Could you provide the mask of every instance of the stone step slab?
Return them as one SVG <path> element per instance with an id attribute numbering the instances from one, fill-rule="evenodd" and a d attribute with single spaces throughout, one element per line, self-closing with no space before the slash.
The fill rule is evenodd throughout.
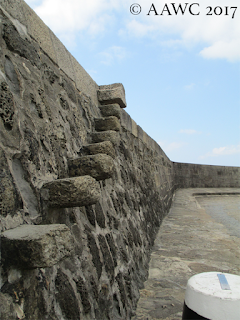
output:
<path id="1" fill-rule="evenodd" d="M 92 177 L 87 175 L 85 176 L 71 178 L 59 179 L 51 182 L 45 183 L 41 189 L 41 199 L 50 207 L 57 207 L 61 208 L 74 207 L 78 207 L 95 204 L 99 201 L 100 197 L 100 188 L 99 183 Z"/>
<path id="2" fill-rule="evenodd" d="M 125 91 L 123 85 L 120 83 L 115 83 L 115 84 L 99 86 L 99 89 L 97 93 L 99 102 L 104 105 L 116 103 L 122 108 L 124 108 L 127 106 L 125 96 Z"/>
<path id="3" fill-rule="evenodd" d="M 119 146 L 120 142 L 120 134 L 118 132 L 111 130 L 107 131 L 99 132 L 95 132 L 91 133 L 92 142 L 95 143 L 97 143 L 105 141 L 109 141 L 115 146 Z"/>
<path id="4" fill-rule="evenodd" d="M 105 117 L 112 116 L 118 117 L 116 118 L 120 119 L 121 117 L 121 109 L 119 105 L 119 104 L 114 103 L 116 104 L 103 105 L 101 106 L 100 107 L 101 114 Z"/>
<path id="5" fill-rule="evenodd" d="M 121 127 L 120 123 L 117 117 L 113 116 L 108 116 L 110 117 L 100 118 L 95 118 L 95 130 L 98 131 L 109 131 L 107 130 L 119 131 Z"/>
<path id="6" fill-rule="evenodd" d="M 51 225 L 23 225 L 13 229 L 8 230 L 2 233 L 1 237 L 2 257 L 2 261 L 5 266 L 16 266 L 20 268 L 41 268 L 50 267 L 58 263 L 58 262 L 71 255 L 74 243 L 70 230 L 65 224 L 53 224 Z"/>
<path id="7" fill-rule="evenodd" d="M 90 144 L 86 146 L 85 146 L 81 149 L 81 153 L 84 155 L 93 155 L 101 153 L 102 154 L 106 154 L 110 156 L 114 159 L 116 156 L 115 150 L 112 143 L 109 141 L 104 141 L 102 142 L 96 143 L 94 144 Z"/>
<path id="8" fill-rule="evenodd" d="M 102 180 L 107 179 L 112 177 L 114 165 L 113 159 L 109 155 L 103 154 L 97 154 L 95 155 L 89 155 L 68 161 L 69 172 L 69 176 L 72 177 L 78 176 L 89 175 L 96 179 L 97 180 Z"/>

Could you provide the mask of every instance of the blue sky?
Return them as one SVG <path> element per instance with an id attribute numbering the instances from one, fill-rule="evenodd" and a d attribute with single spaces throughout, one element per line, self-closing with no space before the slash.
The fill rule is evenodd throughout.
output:
<path id="1" fill-rule="evenodd" d="M 200 0 L 193 2 L 175 2 L 175 10 L 181 4 L 183 9 L 187 7 L 183 16 L 179 10 L 176 16 L 171 1 L 121 0 L 27 0 L 27 2 L 58 37 L 72 54 L 99 85 L 121 82 L 125 86 L 128 113 L 162 148 L 172 161 L 204 164 L 240 166 L 240 0 Z M 136 1 L 142 7 L 139 15 L 130 14 L 130 6 Z M 190 14 L 189 7 L 191 3 L 199 3 L 190 7 L 194 16 Z M 153 11 L 152 2 L 157 11 Z M 238 7 L 233 18 L 235 8 L 230 7 Z M 140 8 L 134 7 L 135 12 Z"/>

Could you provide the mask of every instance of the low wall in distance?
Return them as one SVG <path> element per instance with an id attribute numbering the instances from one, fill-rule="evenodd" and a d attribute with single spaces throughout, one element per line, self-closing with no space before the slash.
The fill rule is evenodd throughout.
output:
<path id="1" fill-rule="evenodd" d="M 175 182 L 177 188 L 183 188 L 216 187 L 234 187 L 232 188 L 240 187 L 240 168 L 238 167 L 207 165 L 191 164 L 185 163 L 181 163 L 173 162 L 173 164 L 175 175 Z"/>

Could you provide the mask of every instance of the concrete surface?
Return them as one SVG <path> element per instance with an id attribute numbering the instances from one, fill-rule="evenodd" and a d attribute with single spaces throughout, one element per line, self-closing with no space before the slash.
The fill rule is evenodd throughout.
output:
<path id="1" fill-rule="evenodd" d="M 164 220 L 161 226 L 152 251 L 149 272 L 149 277 L 141 291 L 141 297 L 139 301 L 136 316 L 131 319 L 136 320 L 153 320 L 157 319 L 172 320 L 180 320 L 182 316 L 182 311 L 185 294 L 186 285 L 189 278 L 195 274 L 203 272 L 217 271 L 240 275 L 240 188 L 190 188 L 188 189 L 181 189 L 176 192 L 169 214 Z M 227 195 L 212 195 L 215 193 Z M 206 195 L 198 195 L 202 193 Z"/>

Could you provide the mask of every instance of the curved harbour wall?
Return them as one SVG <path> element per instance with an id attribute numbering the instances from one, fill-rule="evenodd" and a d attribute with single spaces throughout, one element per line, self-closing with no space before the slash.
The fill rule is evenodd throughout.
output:
<path id="1" fill-rule="evenodd" d="M 85 319 L 130 319 L 138 301 L 139 291 L 146 279 L 150 251 L 162 220 L 169 210 L 174 190 L 178 187 L 206 186 L 206 181 L 202 174 L 206 171 L 205 166 L 172 163 L 156 142 L 149 137 L 130 117 L 123 109 L 126 105 L 124 87 L 120 84 L 98 86 L 71 55 L 51 31 L 22 0 L 2 0 L 0 8 L 0 47 L 0 159 L 1 271 L 1 319 Z M 212 187 L 217 178 L 223 188 L 231 175 L 239 177 L 239 168 L 222 168 L 207 185 Z M 233 187 L 239 186 L 239 178 L 234 179 Z M 209 169 L 207 173 L 208 178 L 214 170 Z"/>
<path id="2" fill-rule="evenodd" d="M 204 165 L 183 163 L 179 163 L 173 162 L 175 176 L 174 180 L 177 188 L 189 188 L 210 187 L 216 188 L 220 187 L 233 188 L 238 188 L 240 185 L 240 167 L 234 167 L 211 165 Z"/>

